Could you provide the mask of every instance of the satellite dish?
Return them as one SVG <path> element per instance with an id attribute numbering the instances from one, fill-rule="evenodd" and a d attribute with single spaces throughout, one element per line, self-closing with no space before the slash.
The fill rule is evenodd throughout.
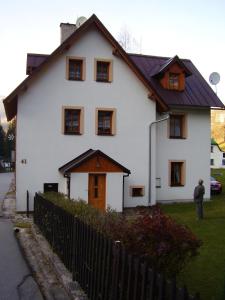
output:
<path id="1" fill-rule="evenodd" d="M 80 17 L 78 17 L 76 23 L 77 28 L 81 26 L 87 19 L 86 17 L 82 16 Z"/>
<path id="2" fill-rule="evenodd" d="M 219 82 L 220 81 L 220 77 L 219 73 L 215 72 L 214 72 L 210 74 L 209 79 L 210 84 L 215 85 L 217 85 Z"/>

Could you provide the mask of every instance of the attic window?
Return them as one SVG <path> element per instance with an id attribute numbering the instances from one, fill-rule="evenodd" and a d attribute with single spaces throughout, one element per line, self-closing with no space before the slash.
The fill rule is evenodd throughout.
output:
<path id="1" fill-rule="evenodd" d="M 179 74 L 175 73 L 169 73 L 169 89 L 178 90 L 179 88 Z"/>
<path id="2" fill-rule="evenodd" d="M 80 81 L 84 80 L 84 59 L 82 58 L 71 57 L 67 57 L 67 73 L 66 75 L 68 80 L 75 81 Z"/>
<path id="3" fill-rule="evenodd" d="M 112 80 L 112 62 L 111 60 L 97 59 L 95 61 L 95 80 L 98 82 L 111 82 Z"/>

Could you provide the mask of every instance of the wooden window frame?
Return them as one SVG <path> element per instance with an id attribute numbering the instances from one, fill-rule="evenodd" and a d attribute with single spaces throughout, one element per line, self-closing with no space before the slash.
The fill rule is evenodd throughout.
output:
<path id="1" fill-rule="evenodd" d="M 186 161 L 184 160 L 170 160 L 169 163 L 169 186 L 174 187 L 181 187 L 185 186 L 186 174 Z M 179 164 L 180 166 L 180 182 L 176 184 L 172 182 L 172 168 L 173 164 Z"/>
<path id="2" fill-rule="evenodd" d="M 96 130 L 96 135 L 103 136 L 114 136 L 116 133 L 116 109 L 114 108 L 96 108 L 96 122 L 95 126 Z M 99 132 L 98 119 L 99 121 L 99 112 L 109 112 L 113 115 L 111 117 L 111 122 L 110 126 L 111 128 L 111 132 L 109 133 L 103 133 Z"/>
<path id="3" fill-rule="evenodd" d="M 136 197 L 134 198 L 139 197 L 144 197 L 145 195 L 145 186 L 141 185 L 133 185 L 131 186 L 130 187 L 130 196 L 132 197 Z M 138 189 L 142 191 L 141 192 L 140 195 L 135 195 L 134 193 L 134 189 Z"/>
<path id="4" fill-rule="evenodd" d="M 113 79 L 113 61 L 109 59 L 99 58 L 95 58 L 94 65 L 94 80 L 97 82 L 107 83 L 111 83 Z M 108 71 L 107 78 L 108 76 L 107 80 L 104 80 L 98 79 L 97 72 L 97 67 L 98 63 L 107 63 L 108 65 Z"/>
<path id="5" fill-rule="evenodd" d="M 183 113 L 172 113 L 171 115 L 170 113 L 170 118 L 168 120 L 168 138 L 171 139 L 186 139 L 187 137 L 187 115 Z M 176 117 L 180 119 L 181 125 L 181 129 L 180 127 L 181 134 L 176 136 L 177 135 L 171 135 L 171 129 L 172 123 L 171 125 L 172 120 L 175 116 Z"/>
<path id="6" fill-rule="evenodd" d="M 85 75 L 86 65 L 86 61 L 84 57 L 68 56 L 66 58 L 66 79 L 70 81 L 84 81 L 85 79 L 86 73 Z M 69 71 L 70 69 L 69 64 L 70 66 L 70 61 L 77 61 L 81 62 L 82 67 L 81 68 L 81 78 L 78 79 L 78 78 L 71 79 L 69 75 Z"/>
<path id="7" fill-rule="evenodd" d="M 62 133 L 65 135 L 82 135 L 84 132 L 84 108 L 79 106 L 63 106 L 62 109 Z M 79 131 L 77 132 L 66 132 L 65 123 L 65 111 L 67 110 L 75 110 L 79 111 Z"/>
<path id="8" fill-rule="evenodd" d="M 168 79 L 168 88 L 171 90 L 180 90 L 180 74 L 178 73 L 169 72 Z"/>

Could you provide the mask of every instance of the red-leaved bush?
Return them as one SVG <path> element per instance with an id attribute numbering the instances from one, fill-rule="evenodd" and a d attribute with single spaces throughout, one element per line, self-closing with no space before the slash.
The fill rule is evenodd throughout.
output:
<path id="1" fill-rule="evenodd" d="M 120 240 L 127 250 L 133 254 L 141 257 L 148 261 L 150 265 L 155 267 L 160 271 L 164 271 L 167 275 L 172 276 L 178 274 L 189 260 L 198 254 L 198 250 L 202 243 L 191 231 L 188 227 L 177 223 L 170 217 L 162 212 L 162 211 L 158 205 L 152 207 L 149 211 L 143 210 L 133 222 L 127 222 L 127 220 L 121 217 L 114 222 L 108 222 L 105 229 L 110 236 L 114 239 Z"/>
<path id="2" fill-rule="evenodd" d="M 130 218 L 109 209 L 105 214 L 90 206 L 85 202 L 81 200 L 77 201 L 71 201 L 62 194 L 56 193 L 46 193 L 45 197 L 57 205 L 79 218 L 83 221 L 113 240 L 119 240 L 124 247 L 131 253 L 148 261 L 151 266 L 156 267 L 158 271 L 162 271 L 171 276 L 178 274 L 189 260 L 198 254 L 198 250 L 201 245 L 201 241 L 194 235 L 188 227 L 177 223 L 170 217 L 162 212 L 159 206 L 157 205 L 139 211 L 137 216 Z"/>

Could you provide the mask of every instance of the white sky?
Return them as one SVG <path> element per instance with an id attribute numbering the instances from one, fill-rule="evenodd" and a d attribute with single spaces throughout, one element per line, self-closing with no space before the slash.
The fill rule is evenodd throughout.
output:
<path id="1" fill-rule="evenodd" d="M 41 0 L 37 1 L 31 0 L 0 0 L 0 96 L 6 96 L 25 78 L 26 62 L 26 54 L 29 52 L 50 54 L 59 44 L 59 23 L 64 22 L 75 23 L 78 16 L 90 17 L 94 12 L 116 39 L 122 27 L 126 26 L 134 38 L 141 43 L 141 53 L 146 54 L 164 56 L 173 56 L 177 54 L 180 58 L 190 58 L 208 82 L 209 74 L 216 71 L 220 74 L 221 80 L 217 87 L 220 98 L 225 104 L 225 0 L 169 0 L 109 1 L 97 0 L 93 1 L 61 0 Z"/>

